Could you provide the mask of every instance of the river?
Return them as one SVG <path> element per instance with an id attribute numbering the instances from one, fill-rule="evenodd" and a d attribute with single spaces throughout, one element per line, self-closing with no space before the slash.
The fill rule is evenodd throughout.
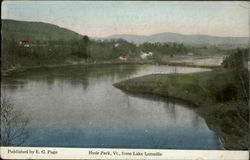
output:
<path id="1" fill-rule="evenodd" d="M 209 129 L 204 119 L 195 113 L 191 108 L 184 105 L 156 97 L 150 98 L 142 96 L 136 96 L 127 94 L 112 86 L 112 84 L 133 77 L 156 73 L 187 73 L 205 71 L 210 70 L 202 68 L 180 67 L 145 65 L 80 65 L 76 66 L 72 66 L 53 68 L 33 69 L 4 79 L 1 84 L 1 88 L 2 96 L 7 97 L 14 106 L 23 112 L 24 115 L 29 116 L 30 120 L 28 125 L 29 137 L 22 145 L 27 146 L 56 147 L 70 147 L 125 148 L 184 149 L 219 149 L 219 145 L 218 138 L 214 132 Z"/>

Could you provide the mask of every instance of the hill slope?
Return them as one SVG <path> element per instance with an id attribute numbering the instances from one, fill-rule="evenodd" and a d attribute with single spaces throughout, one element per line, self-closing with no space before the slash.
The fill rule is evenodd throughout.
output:
<path id="1" fill-rule="evenodd" d="M 141 35 L 123 35 L 125 34 L 117 35 L 113 35 L 106 37 L 102 38 L 105 39 L 114 39 L 121 38 L 126 40 L 130 42 L 139 43 L 149 42 L 153 43 L 158 42 L 164 43 L 162 42 L 173 42 L 195 44 L 201 44 L 218 45 L 229 44 L 240 45 L 244 45 L 248 44 L 248 37 L 221 37 L 205 35 L 187 35 L 174 33 L 168 32 L 164 32 L 166 33 L 160 33 L 147 36 Z"/>
<path id="2" fill-rule="evenodd" d="M 49 40 L 64 40 L 79 39 L 82 35 L 79 34 L 70 30 L 51 24 L 40 22 L 29 22 L 23 21 L 9 20 L 5 20 L 1 19 L 2 25 L 2 38 L 8 40 L 12 39 L 17 40 L 25 40 L 23 39 L 32 40 L 42 40 L 40 41 Z"/>

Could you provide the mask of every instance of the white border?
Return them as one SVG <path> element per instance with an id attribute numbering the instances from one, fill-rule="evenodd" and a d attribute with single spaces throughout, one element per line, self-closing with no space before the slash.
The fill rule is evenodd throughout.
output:
<path id="1" fill-rule="evenodd" d="M 41 147 L 0 147 L 1 151 L 0 155 L 2 159 L 118 159 L 116 160 L 127 159 L 133 160 L 137 159 L 164 160 L 249 160 L 249 151 L 234 151 L 220 150 L 222 151 L 216 150 L 173 150 L 139 149 L 120 149 L 102 148 L 96 149 L 98 148 L 63 148 Z M 122 152 L 131 153 L 131 155 L 122 155 Z M 147 155 L 151 153 L 154 153 L 154 155 Z M 140 153 L 143 155 L 134 155 Z M 114 154 L 116 151 L 119 155 Z"/>

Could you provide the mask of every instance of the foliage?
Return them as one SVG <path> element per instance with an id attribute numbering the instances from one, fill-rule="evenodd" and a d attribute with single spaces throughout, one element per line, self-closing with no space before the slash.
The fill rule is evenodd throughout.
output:
<path id="1" fill-rule="evenodd" d="M 75 39 L 80 39 L 81 35 L 77 33 L 67 29 L 54 25 L 46 23 L 40 22 L 29 22 L 10 20 L 5 20 L 1 19 L 2 25 L 2 39 L 16 40 L 28 40 L 33 42 L 42 41 L 59 41 L 57 40 L 65 41 Z"/>
<path id="2" fill-rule="evenodd" d="M 89 36 L 84 35 L 86 36 L 83 36 L 80 40 L 76 40 L 72 42 L 71 41 L 72 49 L 71 54 L 74 55 L 78 56 L 80 58 L 87 59 L 91 57 L 89 50 L 89 45 L 90 41 L 88 37 Z"/>
<path id="3" fill-rule="evenodd" d="M 29 120 L 29 118 L 25 117 L 21 112 L 14 108 L 12 104 L 9 103 L 6 99 L 1 97 L 1 141 L 1 145 L 3 146 L 20 145 L 26 141 L 28 137 L 27 127 Z"/>
<path id="4" fill-rule="evenodd" d="M 224 68 L 244 68 L 246 66 L 247 62 L 249 59 L 249 50 L 247 49 L 240 49 L 238 48 L 237 50 L 232 53 L 223 60 L 222 64 Z"/>

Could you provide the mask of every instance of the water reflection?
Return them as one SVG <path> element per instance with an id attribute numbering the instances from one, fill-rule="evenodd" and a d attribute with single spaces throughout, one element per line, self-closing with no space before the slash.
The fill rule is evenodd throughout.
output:
<path id="1" fill-rule="evenodd" d="M 168 101 L 167 109 L 169 113 L 172 113 L 170 115 L 172 119 L 176 119 L 176 114 L 175 107 L 175 103 L 173 103 L 169 105 L 169 103 Z"/>
<path id="2" fill-rule="evenodd" d="M 202 118 L 190 109 L 181 104 L 151 96 L 126 94 L 112 86 L 113 83 L 132 77 L 148 74 L 157 73 L 190 72 L 202 71 L 204 69 L 177 67 L 173 68 L 165 66 L 129 65 L 100 65 L 96 66 L 75 66 L 58 68 L 40 69 L 27 72 L 6 79 L 1 88 L 2 93 L 12 97 L 15 106 L 32 113 L 31 131 L 33 134 L 25 146 L 72 147 L 106 147 L 129 148 L 166 148 L 189 149 L 218 149 L 217 140 L 212 131 L 210 131 Z M 17 85 L 16 89 L 11 88 L 13 85 Z M 22 82 L 22 84 L 16 83 L 18 81 Z"/>

